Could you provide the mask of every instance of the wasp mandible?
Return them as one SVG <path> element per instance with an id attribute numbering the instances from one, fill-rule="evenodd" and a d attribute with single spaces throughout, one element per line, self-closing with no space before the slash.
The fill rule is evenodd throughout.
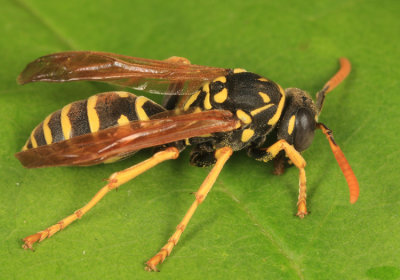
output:
<path id="1" fill-rule="evenodd" d="M 16 156 L 26 168 L 74 165 L 84 166 L 111 162 L 128 157 L 140 149 L 156 147 L 156 151 L 151 158 L 110 176 L 106 185 L 84 206 L 62 220 L 46 229 L 23 239 L 25 249 L 32 249 L 32 245 L 53 235 L 84 215 L 109 192 L 163 161 L 177 158 L 186 147 L 191 146 L 190 164 L 201 167 L 214 166 L 195 194 L 195 200 L 164 247 L 146 263 L 146 270 L 156 271 L 158 265 L 170 254 L 197 208 L 205 199 L 226 162 L 235 151 L 245 150 L 250 157 L 266 162 L 275 159 L 277 163 L 277 172 L 282 172 L 282 160 L 287 158 L 299 169 L 299 193 L 297 205 L 297 215 L 301 218 L 308 214 L 306 204 L 306 162 L 300 153 L 312 144 L 315 129 L 320 129 L 326 136 L 336 159 L 348 183 L 351 203 L 355 203 L 359 194 L 358 182 L 350 166 L 333 137 L 331 130 L 318 121 L 326 95 L 346 78 L 352 66 L 346 58 L 340 58 L 340 69 L 323 87 L 316 95 L 316 102 L 304 91 L 297 88 L 284 89 L 278 84 L 266 78 L 239 68 L 231 69 L 193 65 L 186 58 L 172 57 L 162 61 L 98 52 L 79 51 L 57 53 L 41 57 L 27 65 L 18 78 L 20 84 L 39 82 L 100 81 L 144 91 L 166 95 L 162 106 L 145 97 L 122 91 L 105 92 L 67 105 L 46 117 L 32 132 L 24 147 Z M 266 140 L 277 138 L 276 142 L 265 148 Z"/>

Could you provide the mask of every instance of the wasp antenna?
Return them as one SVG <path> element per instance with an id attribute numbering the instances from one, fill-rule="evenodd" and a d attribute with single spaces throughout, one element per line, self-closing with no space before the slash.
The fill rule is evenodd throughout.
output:
<path id="1" fill-rule="evenodd" d="M 349 187 L 350 195 L 350 202 L 354 204 L 357 200 L 359 195 L 359 185 L 356 177 L 352 169 L 340 148 L 336 143 L 333 137 L 332 131 L 323 124 L 318 122 L 317 128 L 321 129 L 326 136 L 328 140 L 333 153 L 344 175 Z"/>
<path id="2" fill-rule="evenodd" d="M 343 57 L 339 59 L 340 63 L 340 68 L 338 72 L 329 80 L 317 94 L 316 97 L 316 104 L 318 112 L 319 115 L 321 112 L 325 97 L 327 93 L 331 91 L 337 86 L 347 77 L 351 70 L 351 65 L 348 59 Z"/>

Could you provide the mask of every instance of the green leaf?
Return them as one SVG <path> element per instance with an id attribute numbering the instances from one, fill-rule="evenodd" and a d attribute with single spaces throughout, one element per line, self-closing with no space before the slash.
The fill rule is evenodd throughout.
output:
<path id="1" fill-rule="evenodd" d="M 398 132 L 400 116 L 399 20 L 400 2 L 396 1 L 190 1 L 80 1 L 10 0 L 1 2 L 0 33 L 0 118 L 2 122 L 0 137 L 0 279 L 181 279 L 400 279 L 400 201 L 399 175 L 400 155 Z M 292 167 L 282 176 L 271 175 L 272 165 L 253 161 L 242 152 L 236 153 L 226 166 L 206 200 L 199 208 L 173 252 L 160 267 L 161 273 L 149 273 L 143 270 L 145 261 L 154 255 L 165 243 L 194 199 L 193 195 L 209 170 L 188 166 L 189 151 L 185 151 L 178 160 L 164 163 L 123 186 L 116 192 L 112 192 L 84 217 L 53 237 L 35 246 L 35 253 L 21 250 L 22 238 L 50 226 L 85 204 L 104 184 L 103 179 L 150 156 L 151 151 L 142 151 L 130 159 L 113 164 L 83 168 L 75 167 L 25 170 L 13 156 L 24 144 L 32 129 L 50 113 L 69 103 L 114 88 L 108 85 L 84 82 L 65 84 L 30 84 L 20 87 L 14 80 L 27 63 L 42 55 L 65 50 L 95 50 L 156 59 L 162 59 L 175 55 L 189 58 L 192 63 L 223 67 L 240 67 L 273 79 L 284 87 L 299 87 L 314 94 L 338 68 L 338 58 L 345 55 L 352 63 L 352 72 L 345 82 L 328 95 L 320 120 L 331 128 L 360 182 L 360 199 L 355 205 L 350 205 L 346 183 L 323 135 L 318 133 L 313 144 L 304 154 L 307 164 L 308 207 L 312 214 L 301 220 L 295 217 L 297 196 L 298 171 Z M 159 102 L 162 96 L 149 96 Z"/>

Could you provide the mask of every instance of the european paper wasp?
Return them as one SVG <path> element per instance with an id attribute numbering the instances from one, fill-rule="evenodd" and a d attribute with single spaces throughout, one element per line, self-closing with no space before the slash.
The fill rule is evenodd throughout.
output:
<path id="1" fill-rule="evenodd" d="M 326 94 L 332 90 L 346 78 L 351 69 L 350 62 L 345 58 L 340 59 L 340 69 L 316 95 L 316 102 L 304 91 L 297 88 L 282 89 L 280 85 L 266 78 L 242 69 L 230 69 L 193 65 L 186 58 L 172 57 L 163 61 L 131 57 L 107 53 L 79 51 L 52 54 L 39 58 L 27 65 L 18 78 L 20 84 L 36 82 L 99 81 L 165 95 L 163 107 L 145 97 L 122 91 L 106 92 L 72 103 L 49 115 L 32 132 L 24 147 L 16 156 L 26 168 L 74 165 L 84 166 L 110 162 L 124 158 L 141 149 L 156 147 L 156 151 L 151 158 L 110 176 L 106 185 L 84 206 L 62 220 L 46 229 L 23 239 L 25 249 L 32 249 L 33 244 L 51 236 L 84 215 L 109 192 L 163 161 L 177 158 L 186 147 L 191 146 L 190 164 L 201 167 L 213 166 L 209 174 L 195 194 L 195 200 L 164 247 L 146 263 L 146 270 L 156 271 L 158 265 L 170 254 L 197 208 L 207 196 L 223 167 L 234 151 L 245 150 L 249 156 L 264 162 L 275 160 L 277 173 L 281 173 L 286 158 L 299 169 L 299 193 L 297 205 L 297 215 L 301 218 L 308 214 L 306 206 L 306 188 L 305 161 L 300 153 L 310 146 L 316 129 L 320 129 L 326 136 L 336 159 L 346 178 L 350 192 L 350 202 L 355 203 L 359 194 L 358 182 L 351 168 L 333 137 L 331 130 L 318 121 Z M 277 139 L 270 147 L 264 147 L 267 139 Z"/>

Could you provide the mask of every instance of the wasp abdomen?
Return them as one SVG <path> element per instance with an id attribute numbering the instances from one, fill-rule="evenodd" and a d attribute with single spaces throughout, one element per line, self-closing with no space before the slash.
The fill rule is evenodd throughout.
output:
<path id="1" fill-rule="evenodd" d="M 165 111 L 163 107 L 142 96 L 137 97 L 133 94 L 126 92 L 108 92 L 92 96 L 86 100 L 82 100 L 66 105 L 61 109 L 51 114 L 32 131 L 31 135 L 22 150 L 34 148 L 58 142 L 82 135 L 92 133 L 114 126 L 127 124 L 128 122 L 138 120 L 148 120 L 150 116 Z"/>

